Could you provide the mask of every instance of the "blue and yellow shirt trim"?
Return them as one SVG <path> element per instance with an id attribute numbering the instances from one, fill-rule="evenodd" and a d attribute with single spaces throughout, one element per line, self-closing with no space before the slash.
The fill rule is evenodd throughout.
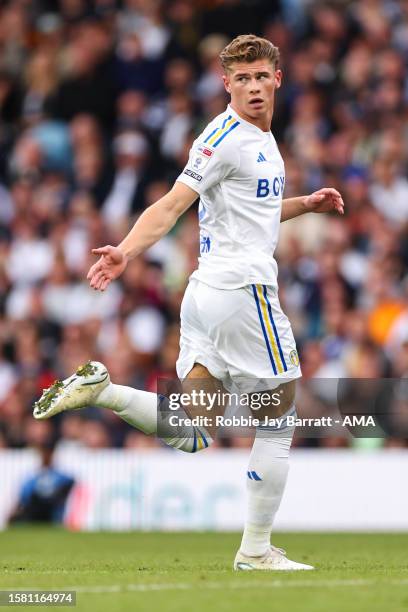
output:
<path id="1" fill-rule="evenodd" d="M 213 130 L 207 137 L 204 141 L 204 143 L 215 148 L 241 123 L 230 115 L 225 118 L 221 126 Z"/>

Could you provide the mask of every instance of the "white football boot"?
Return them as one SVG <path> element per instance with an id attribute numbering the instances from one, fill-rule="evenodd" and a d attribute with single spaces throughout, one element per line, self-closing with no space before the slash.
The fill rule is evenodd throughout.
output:
<path id="1" fill-rule="evenodd" d="M 33 415 L 37 420 L 47 419 L 65 410 L 78 409 L 92 404 L 101 391 L 110 383 L 110 377 L 105 365 L 99 362 L 91 361 L 79 367 L 73 375 L 61 381 L 57 380 L 48 388 L 44 390 L 42 396 L 34 405 Z"/>
<path id="2" fill-rule="evenodd" d="M 252 557 L 244 555 L 242 552 L 238 551 L 235 558 L 234 565 L 234 570 L 241 571 L 263 570 L 276 571 L 285 571 L 308 570 L 316 569 L 313 566 L 289 560 L 286 556 L 286 551 L 271 545 L 263 556 L 257 557 Z"/>

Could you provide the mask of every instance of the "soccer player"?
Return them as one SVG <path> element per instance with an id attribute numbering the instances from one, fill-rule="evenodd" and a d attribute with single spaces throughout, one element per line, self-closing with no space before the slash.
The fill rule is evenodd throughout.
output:
<path id="1" fill-rule="evenodd" d="M 177 363 L 178 377 L 197 389 L 209 381 L 228 390 L 246 380 L 258 381 L 263 391 L 271 393 L 279 388 L 282 399 L 278 407 L 268 406 L 263 412 L 270 417 L 281 416 L 283 422 L 278 433 L 273 427 L 259 427 L 256 432 L 247 474 L 248 510 L 241 546 L 234 560 L 235 570 L 310 570 L 312 566 L 288 560 L 284 551 L 271 545 L 270 538 L 273 521 L 284 491 L 288 470 L 288 459 L 293 433 L 286 420 L 287 416 L 295 414 L 294 397 L 295 379 L 302 376 L 290 323 L 282 311 L 278 299 L 277 270 L 274 252 L 278 239 L 280 222 L 308 212 L 344 211 L 344 204 L 340 194 L 334 188 L 324 188 L 309 195 L 282 200 L 285 180 L 284 164 L 271 130 L 275 92 L 281 86 L 282 73 L 278 66 L 279 51 L 270 41 L 253 35 L 242 35 L 233 40 L 219 55 L 224 71 L 223 82 L 232 99 L 225 112 L 215 118 L 194 141 L 187 164 L 170 191 L 142 214 L 124 240 L 117 246 L 105 246 L 92 251 L 101 258 L 89 269 L 88 278 L 94 290 L 105 291 L 110 283 L 121 275 L 131 259 L 139 255 L 161 238 L 173 227 L 177 220 L 199 196 L 200 252 L 198 269 L 191 275 L 181 308 L 180 354 Z M 83 407 L 90 404 L 110 409 L 136 428 L 148 434 L 157 433 L 157 395 L 143 391 L 111 383 L 106 367 L 98 362 L 90 362 L 64 381 L 59 381 L 45 391 L 34 407 L 34 416 L 39 419 L 46 418 L 65 410 Z M 187 452 L 194 452 L 210 445 L 215 434 L 213 430 L 191 426 L 161 435 L 167 444 Z M 162 396 L 159 403 L 167 400 Z"/>

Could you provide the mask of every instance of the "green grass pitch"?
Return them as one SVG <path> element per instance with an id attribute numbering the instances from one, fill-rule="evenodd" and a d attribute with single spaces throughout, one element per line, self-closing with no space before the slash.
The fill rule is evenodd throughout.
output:
<path id="1" fill-rule="evenodd" d="M 290 558 L 317 565 L 315 572 L 233 572 L 231 566 L 240 538 L 239 534 L 200 533 L 72 533 L 57 529 L 41 528 L 16 528 L 0 533 L 0 589 L 72 589 L 77 591 L 77 607 L 68 609 L 86 611 L 158 611 L 162 612 L 199 611 L 220 612 L 224 611 L 283 610 L 309 612 L 397 612 L 408 611 L 408 534 L 321 534 L 275 534 L 274 544 L 286 548 Z M 42 605 L 34 609 L 45 609 Z"/>

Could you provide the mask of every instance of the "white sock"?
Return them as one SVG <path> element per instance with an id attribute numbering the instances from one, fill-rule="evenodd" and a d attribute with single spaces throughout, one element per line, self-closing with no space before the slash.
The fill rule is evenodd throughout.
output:
<path id="1" fill-rule="evenodd" d="M 110 383 L 98 396 L 96 401 L 94 402 L 96 406 L 111 409 L 129 424 L 146 434 L 150 435 L 157 432 L 157 394 L 135 389 L 131 387 Z"/>
<path id="2" fill-rule="evenodd" d="M 158 427 L 158 394 L 144 391 L 121 385 L 110 383 L 98 396 L 94 404 L 99 407 L 111 409 L 126 422 L 148 435 L 157 433 Z M 196 452 L 210 446 L 213 440 L 205 429 L 192 426 L 184 426 L 177 428 L 164 425 L 160 429 L 161 438 L 168 445 L 186 452 Z M 168 402 L 167 397 L 159 395 L 160 401 Z M 178 412 L 179 417 L 182 411 L 179 407 Z"/>
<path id="3" fill-rule="evenodd" d="M 246 521 L 240 549 L 243 554 L 250 556 L 261 556 L 266 552 L 270 544 L 270 538 L 273 522 L 281 501 L 285 487 L 289 468 L 288 457 L 293 436 L 294 428 L 287 427 L 276 430 L 258 428 L 252 449 L 250 457 L 247 475 L 247 482 L 248 504 Z M 296 414 L 293 406 L 284 416 Z"/>

